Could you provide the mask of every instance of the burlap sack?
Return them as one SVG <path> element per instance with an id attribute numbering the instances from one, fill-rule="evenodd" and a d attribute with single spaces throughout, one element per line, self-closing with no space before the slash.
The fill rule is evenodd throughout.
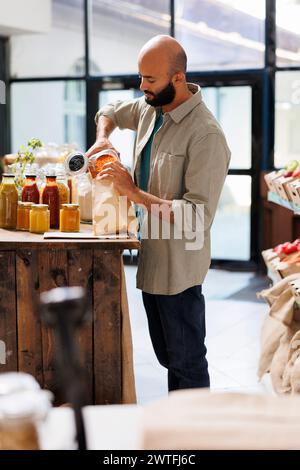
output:
<path id="1" fill-rule="evenodd" d="M 261 336 L 261 350 L 259 360 L 258 369 L 257 374 L 260 381 L 264 374 L 270 371 L 271 363 L 274 355 L 279 346 L 281 336 L 285 333 L 287 327 L 273 318 L 268 314 L 266 317 L 262 327 Z"/>
<path id="2" fill-rule="evenodd" d="M 114 187 L 113 183 L 103 182 L 93 178 L 92 185 L 93 217 L 93 229 L 94 235 L 100 235 L 124 233 L 137 233 L 137 221 L 133 204 L 127 197 L 121 196 Z"/>
<path id="3" fill-rule="evenodd" d="M 293 369 L 292 370 L 290 379 L 291 385 L 291 390 L 292 394 L 300 394 L 300 356 L 298 356 L 294 363 Z"/>
<path id="4" fill-rule="evenodd" d="M 286 329 L 285 333 L 281 337 L 279 346 L 274 355 L 272 361 L 270 369 L 272 384 L 276 393 L 289 393 L 291 390 L 291 388 L 283 382 L 284 374 L 287 365 L 289 360 L 290 345 L 292 340 L 294 336 L 300 329 L 300 310 L 295 306 L 293 301 L 292 314 L 288 313 L 286 308 L 285 312 L 289 318 L 292 317 L 291 321 L 288 326 L 286 324 Z M 287 321 L 283 314 L 284 309 L 279 313 L 278 318 L 282 318 L 282 322 Z"/>
<path id="5" fill-rule="evenodd" d="M 283 380 L 285 369 L 287 365 L 288 361 L 288 356 L 289 352 L 290 342 L 293 336 L 293 331 L 289 328 L 287 328 L 286 331 L 281 338 L 279 346 L 274 355 L 271 363 L 270 370 L 272 385 L 275 392 L 279 394 L 288 393 L 290 392 L 290 387 L 285 384 Z"/>
<path id="6" fill-rule="evenodd" d="M 264 299 L 271 307 L 273 304 L 281 295 L 286 289 L 288 284 L 288 282 L 293 281 L 297 279 L 300 279 L 300 274 L 298 273 L 297 273 L 283 279 L 270 288 L 262 290 L 261 292 L 257 293 L 257 297 L 260 298 Z"/>
<path id="7" fill-rule="evenodd" d="M 300 449 L 300 396 L 277 396 L 231 393 L 213 393 L 200 389 L 171 392 L 168 397 L 144 407 L 141 425 L 142 443 L 142 449 L 163 450 L 191 449 L 214 450 L 220 449 L 231 450 Z"/>
<path id="8" fill-rule="evenodd" d="M 300 393 L 300 331 L 297 331 L 291 340 L 289 346 L 288 357 L 288 361 L 284 370 L 282 382 L 282 386 L 285 387 L 288 392 L 295 393 Z"/>
<path id="9" fill-rule="evenodd" d="M 282 337 L 285 333 L 288 325 L 292 322 L 293 315 L 294 299 L 292 291 L 289 282 L 299 278 L 299 275 L 293 275 L 279 282 L 270 288 L 257 293 L 257 296 L 264 299 L 270 306 L 269 313 L 264 322 L 261 334 L 261 350 L 257 374 L 260 380 L 266 372 L 270 371 L 272 361 L 275 353 L 279 347 L 280 341 Z M 277 361 L 279 358 L 281 366 L 279 366 L 280 374 L 282 374 L 282 359 L 286 353 L 284 344 L 277 356 Z"/>

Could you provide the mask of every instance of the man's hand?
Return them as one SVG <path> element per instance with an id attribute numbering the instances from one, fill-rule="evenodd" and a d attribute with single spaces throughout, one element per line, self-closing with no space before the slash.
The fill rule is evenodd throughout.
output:
<path id="1" fill-rule="evenodd" d="M 86 156 L 89 158 L 96 153 L 106 149 L 114 149 L 113 145 L 111 143 L 108 138 L 98 138 L 93 146 L 86 152 Z"/>
<path id="2" fill-rule="evenodd" d="M 118 161 L 107 163 L 104 165 L 102 170 L 97 177 L 98 180 L 109 181 L 113 181 L 115 189 L 119 192 L 121 196 L 127 196 L 129 199 L 134 200 L 134 196 L 138 189 L 134 183 L 132 178 L 127 168 Z"/>
<path id="3" fill-rule="evenodd" d="M 126 196 L 133 202 L 142 205 L 150 212 L 156 215 L 160 218 L 166 220 L 170 223 L 174 223 L 174 216 L 172 208 L 172 200 L 164 200 L 157 197 L 138 188 L 134 183 L 131 176 L 126 167 L 125 167 L 118 161 L 113 161 L 115 162 L 107 163 L 104 165 L 102 170 L 97 177 L 98 180 L 113 182 L 115 188 L 121 196 Z"/>

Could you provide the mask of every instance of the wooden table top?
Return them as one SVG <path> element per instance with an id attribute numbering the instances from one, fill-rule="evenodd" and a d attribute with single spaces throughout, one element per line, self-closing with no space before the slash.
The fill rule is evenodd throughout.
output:
<path id="1" fill-rule="evenodd" d="M 84 239 L 60 238 L 58 239 L 44 238 L 43 234 L 36 234 L 25 231 L 10 230 L 0 229 L 0 250 L 23 249 L 31 248 L 40 249 L 56 249 L 97 248 L 101 248 L 111 250 L 137 249 L 140 247 L 140 243 L 135 236 L 131 236 L 128 238 L 103 239 L 91 238 Z M 80 233 L 92 234 L 92 226 L 87 224 L 81 224 Z"/>

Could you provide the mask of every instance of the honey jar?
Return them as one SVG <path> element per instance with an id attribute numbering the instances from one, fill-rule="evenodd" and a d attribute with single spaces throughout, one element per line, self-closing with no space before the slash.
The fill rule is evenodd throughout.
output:
<path id="1" fill-rule="evenodd" d="M 35 233 L 44 233 L 49 231 L 50 229 L 50 212 L 47 204 L 33 204 L 30 211 L 30 218 L 29 231 Z"/>
<path id="2" fill-rule="evenodd" d="M 30 214 L 30 211 L 32 207 L 33 203 L 31 202 L 18 202 L 17 215 L 17 230 L 29 231 Z"/>
<path id="3" fill-rule="evenodd" d="M 60 231 L 63 232 L 79 232 L 80 230 L 80 212 L 79 205 L 77 204 L 62 204 L 62 208 L 60 211 Z"/>

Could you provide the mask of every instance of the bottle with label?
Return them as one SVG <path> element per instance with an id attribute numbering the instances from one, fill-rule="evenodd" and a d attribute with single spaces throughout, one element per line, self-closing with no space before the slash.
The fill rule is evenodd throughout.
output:
<path id="1" fill-rule="evenodd" d="M 24 202 L 31 202 L 38 205 L 40 196 L 39 190 L 37 186 L 36 179 L 36 175 L 32 175 L 28 174 L 26 176 L 25 185 L 23 186 L 21 198 L 23 203 Z"/>
<path id="2" fill-rule="evenodd" d="M 14 180 L 14 174 L 2 174 L 2 182 L 0 186 L 0 227 L 7 229 L 16 229 L 17 217 L 18 193 Z"/>
<path id="3" fill-rule="evenodd" d="M 58 186 L 56 182 L 56 176 L 51 175 L 46 175 L 46 185 L 43 191 L 42 198 L 42 203 L 48 205 L 50 213 L 50 228 L 59 228 L 59 206 L 60 206 Z"/>

